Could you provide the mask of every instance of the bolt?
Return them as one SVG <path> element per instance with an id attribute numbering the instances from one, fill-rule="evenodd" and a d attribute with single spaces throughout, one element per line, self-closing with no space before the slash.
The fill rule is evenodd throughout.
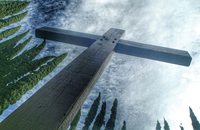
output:
<path id="1" fill-rule="evenodd" d="M 113 39 L 116 40 L 117 40 L 117 38 Z"/>
<path id="2" fill-rule="evenodd" d="M 104 39 L 99 39 L 102 41 Z"/>
<path id="3" fill-rule="evenodd" d="M 115 41 L 112 41 L 112 43 L 115 43 Z"/>

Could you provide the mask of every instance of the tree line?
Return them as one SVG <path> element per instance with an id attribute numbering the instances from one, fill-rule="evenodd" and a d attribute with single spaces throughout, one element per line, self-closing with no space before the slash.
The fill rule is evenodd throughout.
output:
<path id="1" fill-rule="evenodd" d="M 196 117 L 192 109 L 192 108 L 189 107 L 190 116 L 192 123 L 193 130 L 200 130 L 200 126 L 199 122 Z M 167 121 L 164 119 L 164 128 L 163 126 L 164 130 L 170 130 L 170 127 Z M 157 119 L 156 130 L 161 130 L 161 126 L 158 120 Z M 184 127 L 181 125 L 179 126 L 181 130 L 184 130 Z"/>
<path id="2" fill-rule="evenodd" d="M 94 123 L 92 127 L 92 130 L 100 130 L 103 125 L 105 125 L 105 130 L 114 130 L 115 126 L 115 122 L 117 113 L 117 109 L 118 101 L 117 99 L 114 100 L 113 105 L 111 109 L 111 113 L 110 117 L 107 122 L 107 123 L 104 121 L 106 112 L 106 103 L 105 101 L 103 102 L 102 103 L 101 109 L 98 115 L 97 116 L 97 111 L 100 104 L 101 97 L 101 93 L 99 91 L 99 94 L 97 98 L 96 98 L 91 106 L 90 110 L 89 110 L 87 115 L 85 119 L 84 125 L 82 129 L 83 130 L 88 130 L 94 120 Z M 70 126 L 70 130 L 75 130 L 78 123 L 80 119 L 81 113 L 79 109 L 79 113 L 76 116 L 72 122 Z M 126 130 L 126 121 L 124 121 L 121 130 Z"/>
<path id="3" fill-rule="evenodd" d="M 45 77 L 56 68 L 59 63 L 67 56 L 67 52 L 59 56 L 50 56 L 44 57 L 40 59 L 34 59 L 43 49 L 46 44 L 46 40 L 42 41 L 44 42 L 38 46 L 37 45 L 28 50 L 26 50 L 20 55 L 18 55 L 31 40 L 32 36 L 28 38 L 21 43 L 17 43 L 28 34 L 30 30 L 17 35 L 14 37 L 2 42 L 1 41 L 3 39 L 13 35 L 21 28 L 21 25 L 15 27 L 9 28 L 1 32 L 0 31 L 0 90 L 0 114 L 2 114 L 5 109 L 7 109 L 10 104 L 14 104 L 18 100 L 29 90 L 33 88 L 37 83 Z M 19 12 L 25 10 L 24 9 L 31 3 L 26 1 L 0 1 L 0 29 L 8 26 L 22 20 L 28 13 L 28 11 L 21 13 Z M 21 14 L 12 15 L 18 13 L 18 12 Z M 3 17 L 8 16 L 7 19 Z M 47 63 L 46 66 L 42 64 Z"/>
<path id="4" fill-rule="evenodd" d="M 94 121 L 94 123 L 92 127 L 92 130 L 100 130 L 103 125 L 105 125 L 105 129 L 106 130 L 114 130 L 116 117 L 117 113 L 117 106 L 118 102 L 117 99 L 114 100 L 113 105 L 111 109 L 111 114 L 109 119 L 106 124 L 105 123 L 104 119 L 106 111 L 106 102 L 103 102 L 101 108 L 101 110 L 97 116 L 97 111 L 99 106 L 101 97 L 101 93 L 99 91 L 99 96 L 96 98 L 91 106 L 90 110 L 89 110 L 87 115 L 85 119 L 84 125 L 82 129 L 83 130 L 88 130 L 92 123 Z M 191 118 L 193 130 L 200 130 L 200 124 L 192 109 L 192 108 L 189 107 L 190 118 Z M 69 130 L 76 130 L 77 125 L 80 119 L 81 113 L 81 108 L 71 124 Z M 163 129 L 166 130 L 170 130 L 170 126 L 165 118 L 164 119 L 164 124 Z M 161 130 L 162 128 L 160 123 L 158 119 L 157 121 L 155 130 Z M 123 121 L 123 125 L 121 129 L 122 130 L 126 130 L 126 121 Z M 180 126 L 179 124 L 180 130 L 184 130 L 184 128 L 181 124 Z M 96 119 L 94 118 L 96 117 Z M 94 120 L 95 119 L 95 122 Z"/>
<path id="5" fill-rule="evenodd" d="M 1 14 L 0 15 L 0 19 L 4 18 L 6 16 L 15 14 L 21 11 L 25 8 L 30 4 L 30 2 L 24 1 L 1 1 L 0 4 L 0 10 Z"/>

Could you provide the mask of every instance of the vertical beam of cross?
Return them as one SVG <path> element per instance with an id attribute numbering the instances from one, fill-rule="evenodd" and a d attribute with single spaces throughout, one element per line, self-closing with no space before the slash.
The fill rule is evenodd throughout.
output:
<path id="1" fill-rule="evenodd" d="M 0 129 L 5 130 L 32 130 L 30 129 L 46 130 L 53 129 L 66 130 L 71 123 L 73 119 L 78 112 L 82 105 L 105 68 L 109 62 L 114 52 L 113 50 L 119 40 L 123 35 L 125 31 L 124 30 L 114 29 L 112 28 L 106 32 L 103 36 L 98 39 L 87 49 L 78 56 L 78 57 L 62 70 L 24 103 L 10 115 L 0 124 Z"/>
<path id="2" fill-rule="evenodd" d="M 79 110 L 108 63 L 115 52 L 123 54 L 156 60 L 171 63 L 185 66 L 189 66 L 191 62 L 191 58 L 188 52 L 180 50 L 149 45 L 120 39 L 123 35 L 125 31 L 117 29 L 111 29 L 102 36 L 95 35 L 76 32 L 46 27 L 44 27 L 36 30 L 36 37 L 79 45 L 84 46 L 89 48 L 84 51 L 78 57 L 62 70 L 31 97 L 23 104 L 4 120 L 0 125 L 0 129 L 10 130 L 17 129 L 23 130 L 36 129 L 53 129 L 66 130 Z"/>

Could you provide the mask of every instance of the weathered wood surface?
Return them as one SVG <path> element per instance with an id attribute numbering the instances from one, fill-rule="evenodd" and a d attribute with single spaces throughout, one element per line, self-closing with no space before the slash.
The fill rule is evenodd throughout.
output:
<path id="1" fill-rule="evenodd" d="M 95 84 L 99 78 L 114 53 L 113 49 L 122 35 L 124 34 L 124 30 L 115 29 L 111 29 L 108 31 L 87 49 L 82 53 L 78 57 L 62 70 L 46 84 L 24 103 L 3 121 L 0 125 L 0 130 L 52 130 L 57 129 L 62 130 L 66 130 L 79 110 Z"/>
<path id="2" fill-rule="evenodd" d="M 188 66 L 190 65 L 192 59 L 188 52 L 180 50 L 163 47 L 152 45 L 145 44 L 131 41 L 123 40 L 120 39 L 114 49 L 115 52 L 118 53 L 123 54 L 140 57 L 149 59 L 156 60 L 164 62 L 171 63 L 179 65 Z M 36 29 L 36 37 L 51 40 L 67 43 L 81 46 L 88 47 L 100 37 L 102 36 L 90 34 L 72 31 L 59 29 L 47 27 L 41 27 L 43 28 Z"/>

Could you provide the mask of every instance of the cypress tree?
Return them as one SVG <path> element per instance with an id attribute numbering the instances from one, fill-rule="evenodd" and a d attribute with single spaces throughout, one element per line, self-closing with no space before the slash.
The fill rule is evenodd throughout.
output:
<path id="1" fill-rule="evenodd" d="M 11 60 L 12 58 L 16 56 L 19 52 L 23 50 L 28 43 L 29 43 L 32 38 L 32 36 L 29 37 L 29 38 L 22 43 L 18 44 L 17 46 L 12 49 L 15 51 L 11 51 L 11 52 L 8 58 Z"/>
<path id="2" fill-rule="evenodd" d="M 26 35 L 29 31 L 29 30 L 27 31 L 26 32 L 16 36 L 15 37 L 4 42 L 0 43 L 0 60 L 1 64 L 0 66 L 1 66 L 5 65 L 7 67 L 8 67 L 7 64 L 8 64 L 7 62 L 11 62 L 9 59 L 14 55 L 19 54 L 14 51 L 18 51 L 14 48 L 13 48 L 17 43 L 18 41 L 22 39 L 22 38 L 26 36 Z M 28 44 L 29 40 L 30 42 L 30 37 L 27 42 L 24 44 Z M 5 70 L 4 72 L 6 73 Z M 8 71 L 10 71 L 9 69 Z M 5 64 L 6 62 L 6 65 Z"/>
<path id="3" fill-rule="evenodd" d="M 82 130 L 88 130 L 89 128 L 89 127 L 93 121 L 96 115 L 98 109 L 99 103 L 100 105 L 101 94 L 99 91 L 99 96 L 95 99 L 88 113 L 86 119 L 85 117 L 84 128 L 83 126 Z"/>
<path id="4" fill-rule="evenodd" d="M 4 39 L 2 38 L 7 38 L 7 37 L 12 35 L 16 32 L 21 28 L 21 25 L 19 25 L 19 26 L 8 29 L 0 33 L 0 40 Z"/>
<path id="5" fill-rule="evenodd" d="M 120 130 L 126 130 L 126 121 L 124 119 L 122 129 Z"/>
<path id="6" fill-rule="evenodd" d="M 70 129 L 68 130 L 76 130 L 77 125 L 80 119 L 81 113 L 81 108 L 73 120 L 70 126 Z"/>
<path id="7" fill-rule="evenodd" d="M 32 61 L 40 52 L 44 47 L 46 44 L 46 40 L 44 40 L 42 44 L 37 47 L 36 46 L 27 51 L 25 51 L 20 55 L 11 60 L 7 59 L 5 61 L 1 62 L 0 67 L 0 76 L 5 75 L 11 71 L 15 68 L 17 68 L 19 66 L 24 65 L 22 64 L 27 63 L 32 62 Z M 6 68 L 8 69 L 5 69 Z"/>
<path id="8" fill-rule="evenodd" d="M 180 126 L 180 129 L 183 130 L 184 130 L 184 127 L 182 125 L 181 127 L 182 123 Z"/>
<path id="9" fill-rule="evenodd" d="M 28 13 L 28 11 L 25 12 L 17 15 L 15 15 L 10 17 L 6 19 L 1 19 L 0 22 L 0 29 L 4 27 L 11 25 L 10 24 L 18 22 L 22 20 Z"/>
<path id="10" fill-rule="evenodd" d="M 1 43 L 0 44 L 1 55 L 4 53 L 8 53 L 8 51 L 13 51 L 8 49 L 10 49 L 14 47 L 17 43 L 17 42 L 27 35 L 29 31 L 28 29 L 27 31 L 14 37 L 14 38 L 7 40 Z"/>
<path id="11" fill-rule="evenodd" d="M 103 105 L 102 105 L 100 113 L 98 114 L 95 120 L 94 124 L 92 128 L 92 130 L 100 130 L 103 124 L 105 124 L 104 118 L 106 113 L 106 102 L 103 102 Z"/>
<path id="12" fill-rule="evenodd" d="M 111 109 L 111 114 L 109 119 L 106 125 L 105 130 L 114 130 L 116 117 L 117 111 L 118 100 L 116 98 L 113 103 L 113 105 Z"/>
<path id="13" fill-rule="evenodd" d="M 161 126 L 158 120 L 157 119 L 156 130 L 161 130 Z"/>
<path id="14" fill-rule="evenodd" d="M 200 130 L 200 126 L 199 122 L 196 117 L 192 109 L 189 107 L 190 114 L 191 122 L 192 120 L 192 125 L 194 130 Z"/>
<path id="15" fill-rule="evenodd" d="M 168 123 L 164 118 L 164 130 L 170 130 Z"/>

